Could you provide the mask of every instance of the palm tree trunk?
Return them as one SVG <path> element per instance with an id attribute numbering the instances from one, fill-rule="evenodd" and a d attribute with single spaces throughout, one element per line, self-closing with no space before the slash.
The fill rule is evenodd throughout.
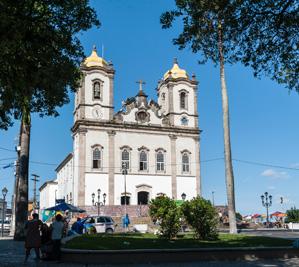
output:
<path id="1" fill-rule="evenodd" d="M 231 152 L 230 134 L 229 115 L 229 108 L 227 91 L 225 78 L 224 65 L 223 47 L 222 34 L 222 30 L 221 23 L 219 23 L 218 28 L 218 44 L 220 67 L 220 72 L 221 90 L 222 98 L 223 118 L 224 140 L 225 164 L 226 186 L 227 190 L 228 210 L 229 221 L 230 233 L 237 233 L 236 221 L 235 206 L 234 180 Z"/>
<path id="2" fill-rule="evenodd" d="M 18 191 L 16 195 L 15 218 L 15 229 L 14 240 L 24 240 L 25 236 L 24 228 L 28 218 L 28 182 L 29 160 L 30 137 L 31 121 L 29 105 L 25 104 L 23 109 L 21 126 L 20 133 L 20 144 L 21 148 L 20 152 L 19 161 L 18 182 L 17 189 Z"/>

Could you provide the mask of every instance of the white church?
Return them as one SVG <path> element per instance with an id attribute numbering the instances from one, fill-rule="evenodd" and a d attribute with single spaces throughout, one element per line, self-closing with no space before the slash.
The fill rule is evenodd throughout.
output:
<path id="1" fill-rule="evenodd" d="M 143 82 L 140 81 L 139 87 L 136 91 L 136 96 L 130 97 L 122 103 L 122 108 L 115 113 L 114 106 L 114 79 L 115 71 L 113 66 L 97 55 L 95 47 L 90 56 L 81 64 L 82 80 L 75 96 L 74 123 L 72 128 L 73 150 L 60 164 L 56 170 L 58 176 L 55 180 L 44 183 L 40 189 L 40 208 L 44 209 L 55 204 L 55 199 L 63 199 L 67 202 L 77 206 L 84 207 L 92 205 L 97 199 L 98 191 L 102 202 L 107 205 L 123 205 L 126 201 L 126 205 L 144 205 L 160 194 L 164 194 L 174 199 L 180 199 L 184 195 L 188 200 L 201 193 L 200 164 L 200 156 L 197 97 L 198 85 L 194 75 L 190 78 L 186 71 L 180 68 L 175 60 L 171 69 L 167 71 L 157 85 L 157 101 L 149 100 L 142 87 Z"/>

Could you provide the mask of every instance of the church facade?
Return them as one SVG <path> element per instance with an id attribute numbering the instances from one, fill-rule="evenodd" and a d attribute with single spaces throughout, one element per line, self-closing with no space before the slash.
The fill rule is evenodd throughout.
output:
<path id="1" fill-rule="evenodd" d="M 105 201 L 105 205 L 120 205 L 126 202 L 128 205 L 147 204 L 149 200 L 163 194 L 175 199 L 180 199 L 183 194 L 188 200 L 201 193 L 200 168 L 200 156 L 197 97 L 198 84 L 194 75 L 190 78 L 185 70 L 181 69 L 175 60 L 172 68 L 164 74 L 157 87 L 157 101 L 149 100 L 142 87 L 141 80 L 135 96 L 127 98 L 123 103 L 121 110 L 114 112 L 114 76 L 115 72 L 113 66 L 97 55 L 95 48 L 81 65 L 82 77 L 81 84 L 75 95 L 74 122 L 72 129 L 73 143 L 73 150 L 57 168 L 57 198 L 63 198 L 68 202 L 78 206 L 87 206 L 92 205 L 99 192 L 101 202 Z"/>

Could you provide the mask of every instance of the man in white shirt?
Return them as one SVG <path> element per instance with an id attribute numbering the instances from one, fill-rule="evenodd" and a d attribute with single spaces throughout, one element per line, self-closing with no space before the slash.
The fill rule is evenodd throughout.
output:
<path id="1" fill-rule="evenodd" d="M 51 228 L 52 231 L 51 236 L 53 243 L 53 258 L 60 260 L 61 256 L 61 249 L 60 251 L 61 241 L 64 229 L 64 224 L 62 220 L 63 219 L 61 215 L 59 214 L 55 216 L 55 221 L 52 223 Z"/>

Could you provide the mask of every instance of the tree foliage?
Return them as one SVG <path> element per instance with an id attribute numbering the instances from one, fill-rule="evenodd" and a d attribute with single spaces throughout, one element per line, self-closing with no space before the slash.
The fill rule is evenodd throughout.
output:
<path id="1" fill-rule="evenodd" d="M 298 0 L 215 0 L 211 1 L 183 0 L 176 0 L 177 9 L 163 13 L 160 20 L 164 29 L 171 27 L 176 17 L 181 17 L 183 24 L 183 32 L 172 41 L 182 49 L 189 44 L 193 52 L 200 52 L 203 57 L 202 63 L 210 58 L 214 63 L 218 63 L 217 41 L 217 29 L 219 21 L 222 25 L 223 31 L 223 42 L 225 61 L 229 63 L 240 61 L 246 66 L 252 67 L 255 76 L 260 77 L 262 74 L 268 76 L 279 83 L 284 84 L 290 89 L 296 89 L 299 93 L 299 83 L 298 79 L 299 67 L 299 36 L 298 32 L 299 22 L 299 5 Z"/>
<path id="2" fill-rule="evenodd" d="M 180 210 L 177 206 L 174 200 L 173 200 L 166 196 L 160 196 L 150 201 L 149 212 L 151 217 L 153 221 L 157 222 L 159 225 L 159 230 L 161 234 L 160 236 L 164 238 L 170 239 L 175 238 L 181 227 L 180 222 Z"/>
<path id="3" fill-rule="evenodd" d="M 299 93 L 299 36 L 298 32 L 299 24 L 299 4 L 298 0 L 244 0 L 240 6 L 240 31 L 242 31 L 242 39 L 239 45 L 242 52 L 240 59 L 247 66 L 251 66 L 254 71 L 254 75 L 260 77 L 263 73 L 279 83 L 284 84 L 290 89 L 296 89 Z"/>
<path id="4" fill-rule="evenodd" d="M 217 228 L 219 221 L 218 213 L 209 200 L 205 200 L 205 199 L 198 196 L 189 201 L 184 202 L 182 206 L 181 205 L 182 212 L 188 224 L 191 225 L 195 232 L 195 237 L 199 239 L 206 240 L 213 240 L 218 238 L 218 232 Z"/>
<path id="5" fill-rule="evenodd" d="M 221 0 L 216 0 L 212 1 L 206 0 L 202 1 L 192 0 L 175 0 L 177 9 L 163 13 L 160 19 L 163 28 L 169 28 L 173 25 L 176 18 L 180 18 L 183 24 L 183 29 L 177 38 L 173 38 L 173 43 L 179 46 L 180 50 L 189 45 L 193 52 L 201 55 L 200 63 L 204 63 L 208 60 L 212 60 L 216 65 L 219 61 L 218 32 L 219 23 L 221 24 L 223 34 L 222 38 L 224 61 L 232 63 L 236 61 L 237 45 L 239 40 L 238 15 L 236 11 L 239 1 Z"/>
<path id="6" fill-rule="evenodd" d="M 0 107 L 0 128 L 6 129 L 11 126 L 13 119 L 21 119 L 24 107 L 30 112 L 38 112 L 41 116 L 48 115 L 59 115 L 56 109 L 69 101 L 68 89 L 75 90 L 78 85 L 80 74 L 78 67 L 84 56 L 83 50 L 77 34 L 88 29 L 94 25 L 99 26 L 100 24 L 96 16 L 95 10 L 88 5 L 88 0 L 67 0 L 63 1 L 51 0 L 32 0 L 20 1 L 0 0 Z"/>
<path id="7" fill-rule="evenodd" d="M 287 222 L 289 222 L 298 223 L 299 221 L 299 209 L 296 209 L 296 207 L 293 207 L 289 210 L 287 210 L 287 220 L 286 218 Z"/>

